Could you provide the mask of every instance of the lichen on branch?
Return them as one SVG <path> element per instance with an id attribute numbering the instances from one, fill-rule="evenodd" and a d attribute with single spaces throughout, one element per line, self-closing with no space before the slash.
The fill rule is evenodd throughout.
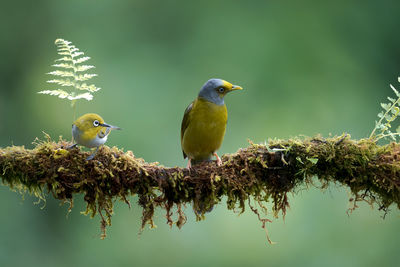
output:
<path id="1" fill-rule="evenodd" d="M 249 147 L 240 149 L 235 154 L 227 154 L 222 157 L 223 165 L 219 167 L 213 162 L 205 162 L 194 166 L 191 170 L 177 167 L 170 168 L 154 163 L 147 163 L 143 159 L 135 157 L 131 151 L 125 152 L 115 147 L 111 148 L 103 146 L 93 160 L 86 161 L 87 152 L 82 152 L 77 148 L 65 149 L 71 144 L 64 140 L 52 141 L 49 136 L 46 141 L 36 141 L 34 150 L 16 146 L 0 149 L 0 176 L 4 184 L 14 189 L 25 189 L 40 197 L 46 190 L 57 199 L 68 202 L 72 205 L 74 195 L 82 193 L 87 204 L 86 213 L 94 217 L 97 213 L 101 216 L 102 237 L 105 237 L 105 227 L 111 224 L 114 200 L 122 200 L 130 206 L 128 198 L 133 195 L 138 195 L 138 203 L 142 210 L 142 230 L 147 224 L 154 226 L 153 215 L 156 208 L 166 209 L 167 222 L 171 227 L 174 223 L 180 228 L 186 221 L 184 207 L 191 204 L 198 220 L 204 219 L 204 214 L 211 211 L 214 205 L 226 200 L 227 209 L 242 213 L 247 206 L 258 216 L 264 229 L 269 216 L 278 217 L 279 213 L 284 216 L 289 205 L 287 194 L 307 184 L 314 184 L 311 179 L 316 176 L 323 188 L 333 181 L 350 188 L 355 208 L 358 201 L 365 200 L 371 205 L 375 204 L 386 213 L 390 205 L 394 204 L 400 209 L 400 144 L 394 143 L 380 146 L 370 139 L 352 140 L 348 135 L 325 139 L 319 136 L 311 138 L 280 140 L 271 140 L 266 144 L 256 144 L 250 143 Z M 267 202 L 271 202 L 271 212 L 267 207 Z"/>

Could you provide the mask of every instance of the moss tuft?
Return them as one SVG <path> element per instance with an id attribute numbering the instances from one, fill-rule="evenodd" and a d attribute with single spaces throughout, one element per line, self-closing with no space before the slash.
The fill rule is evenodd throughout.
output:
<path id="1" fill-rule="evenodd" d="M 167 168 L 155 163 L 146 163 L 143 159 L 135 157 L 131 151 L 125 152 L 115 147 L 102 146 L 93 161 L 86 161 L 87 152 L 82 152 L 77 148 L 65 149 L 71 144 L 61 139 L 56 143 L 48 137 L 46 141 L 36 141 L 35 148 L 31 150 L 16 146 L 0 149 L 0 176 L 4 184 L 15 190 L 34 194 L 40 199 L 44 199 L 43 192 L 48 191 L 57 199 L 70 203 L 70 210 L 73 206 L 73 195 L 82 193 L 87 204 L 86 211 L 82 213 L 93 217 L 99 213 L 101 220 L 102 238 L 106 237 L 105 232 L 107 226 L 111 225 L 114 200 L 121 200 L 131 206 L 127 200 L 130 195 L 138 195 L 139 199 L 138 203 L 142 210 L 142 230 L 147 225 L 154 228 L 153 214 L 156 208 L 165 209 L 167 222 L 170 226 L 182 227 L 187 220 L 183 210 L 184 205 L 191 205 L 198 221 L 226 196 L 227 209 L 242 213 L 248 207 L 259 219 L 264 229 L 268 220 L 262 216 L 272 216 L 276 218 L 280 214 L 285 215 L 289 204 L 287 194 L 307 184 L 312 184 L 312 178 L 316 176 L 324 188 L 333 181 L 349 187 L 353 195 L 350 200 L 355 208 L 357 202 L 363 200 L 372 205 L 377 204 L 379 209 L 386 213 L 393 202 L 400 209 L 400 144 L 396 143 L 380 146 L 370 139 L 352 140 L 348 135 L 326 139 L 319 136 L 313 138 L 281 140 L 270 140 L 268 145 L 254 144 L 222 157 L 223 165 L 218 168 L 214 162 L 200 163 L 191 170 L 176 167 Z M 266 206 L 267 202 L 271 202 L 271 212 Z"/>

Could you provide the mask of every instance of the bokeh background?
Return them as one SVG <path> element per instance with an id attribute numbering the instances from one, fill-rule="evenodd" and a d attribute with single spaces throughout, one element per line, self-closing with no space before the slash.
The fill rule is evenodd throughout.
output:
<path id="1" fill-rule="evenodd" d="M 46 73 L 53 70 L 50 66 L 57 57 L 54 41 L 57 37 L 69 40 L 92 58 L 88 63 L 96 66 L 94 83 L 102 88 L 91 102 L 78 101 L 77 113 L 95 112 L 101 114 L 107 122 L 123 127 L 123 131 L 113 133 L 108 143 L 134 152 L 136 156 L 168 166 L 184 166 L 179 139 L 181 118 L 184 110 L 207 79 L 218 77 L 243 86 L 245 90 L 228 95 L 226 99 L 229 112 L 227 131 L 220 153 L 232 153 L 248 144 L 247 139 L 262 143 L 269 138 L 288 138 L 300 135 L 339 135 L 346 132 L 356 139 L 369 136 L 380 108 L 379 103 L 392 94 L 388 84 L 398 85 L 397 78 L 400 74 L 399 1 L 364 1 L 357 3 L 346 1 L 226 1 L 101 1 L 18 0 L 1 3 L 0 15 L 0 146 L 21 145 L 31 148 L 34 137 L 43 137 L 42 130 L 57 139 L 60 134 L 69 140 L 73 114 L 68 102 L 51 96 L 39 95 L 37 91 L 55 88 L 45 82 L 50 78 Z M 67 206 L 62 206 L 49 195 L 45 208 L 33 204 L 34 198 L 26 194 L 25 199 L 5 186 L 0 186 L 0 263 L 4 266 L 273 266 L 396 266 L 400 258 L 399 212 L 395 206 L 383 221 L 381 213 L 363 203 L 349 218 L 347 214 L 349 191 L 334 185 L 325 191 L 309 188 L 290 196 L 291 207 L 284 222 L 281 218 L 268 225 L 271 238 L 279 244 L 269 246 L 257 218 L 249 211 L 239 217 L 221 204 L 201 222 L 196 222 L 190 207 L 186 207 L 188 222 L 181 230 L 169 228 L 165 223 L 164 212 L 157 211 L 157 229 L 146 231 L 138 238 L 141 212 L 135 203 L 130 211 L 125 204 L 117 202 L 113 222 L 104 241 L 99 239 L 99 218 L 92 219 L 79 214 L 85 207 L 81 196 L 76 197 L 75 207 L 67 219 Z"/>

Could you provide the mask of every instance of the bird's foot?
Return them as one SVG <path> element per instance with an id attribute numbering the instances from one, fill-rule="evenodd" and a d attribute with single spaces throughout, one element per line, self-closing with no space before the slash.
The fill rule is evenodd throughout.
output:
<path id="1" fill-rule="evenodd" d="M 86 158 L 87 161 L 92 160 L 95 156 L 97 153 L 99 149 L 99 147 L 97 147 L 95 151 L 90 155 Z"/>
<path id="2" fill-rule="evenodd" d="M 96 153 L 94 153 L 90 155 L 86 158 L 87 161 L 92 160 L 95 156 Z"/>
<path id="3" fill-rule="evenodd" d="M 217 161 L 217 166 L 221 166 L 222 165 L 222 161 L 218 155 L 216 154 L 218 153 L 214 153 L 212 154 L 216 157 Z"/>
<path id="4" fill-rule="evenodd" d="M 188 161 L 187 166 L 186 168 L 190 170 L 192 168 L 191 164 L 191 160 L 189 157 Z"/>
<path id="5" fill-rule="evenodd" d="M 67 149 L 71 149 L 76 147 L 77 145 L 78 144 L 75 144 L 71 145 L 65 148 Z"/>

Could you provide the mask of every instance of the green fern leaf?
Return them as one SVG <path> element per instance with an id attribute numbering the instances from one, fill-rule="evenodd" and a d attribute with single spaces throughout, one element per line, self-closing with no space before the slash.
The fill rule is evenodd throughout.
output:
<path id="1" fill-rule="evenodd" d="M 71 54 L 67 51 L 65 52 L 58 52 L 59 55 L 65 55 L 69 56 Z"/>
<path id="2" fill-rule="evenodd" d="M 400 111 L 399 107 L 395 106 L 395 107 L 391 109 L 391 113 L 394 115 L 398 114 Z"/>
<path id="3" fill-rule="evenodd" d="M 75 80 L 80 81 L 85 81 L 90 79 L 98 75 L 96 74 L 83 74 L 81 75 L 75 75 Z"/>
<path id="4" fill-rule="evenodd" d="M 388 114 L 385 115 L 385 119 L 388 123 L 389 122 L 392 120 L 392 116 Z"/>
<path id="5" fill-rule="evenodd" d="M 52 80 L 48 80 L 47 83 L 53 83 L 63 86 L 75 86 L 74 82 L 73 82 L 68 79 L 64 80 L 60 79 L 54 79 Z"/>
<path id="6" fill-rule="evenodd" d="M 79 72 L 83 72 L 93 68 L 96 68 L 92 65 L 79 65 L 81 66 L 77 66 L 75 70 L 75 71 Z"/>
<path id="7" fill-rule="evenodd" d="M 59 61 L 69 61 L 73 62 L 73 59 L 70 57 L 63 57 L 55 60 L 56 62 Z"/>
<path id="8" fill-rule="evenodd" d="M 396 90 L 394 86 L 390 84 L 391 88 L 398 98 L 396 99 L 389 97 L 386 98 L 391 102 L 387 103 L 381 103 L 381 107 L 383 108 L 383 111 L 379 112 L 377 116 L 380 120 L 375 122 L 375 127 L 371 133 L 369 138 L 377 141 L 383 138 L 387 138 L 388 137 L 395 141 L 396 141 L 396 137 L 400 135 L 399 129 L 400 127 L 396 128 L 396 133 L 391 132 L 392 124 L 400 114 L 400 110 L 399 106 L 400 100 L 400 93 Z M 398 79 L 400 83 L 400 78 L 398 78 Z"/>
<path id="9" fill-rule="evenodd" d="M 381 103 L 381 107 L 386 111 L 390 108 L 390 105 L 385 103 Z"/>
<path id="10" fill-rule="evenodd" d="M 62 39 L 57 39 L 55 43 L 57 47 L 57 53 L 62 57 L 55 60 L 58 63 L 51 65 L 57 69 L 46 74 L 55 76 L 58 78 L 49 80 L 46 82 L 68 88 L 65 90 L 61 89 L 51 90 L 45 90 L 38 92 L 41 94 L 47 94 L 67 99 L 71 101 L 71 106 L 75 107 L 76 100 L 81 99 L 85 99 L 89 101 L 93 99 L 92 93 L 101 89 L 93 84 L 89 85 L 83 82 L 91 79 L 98 75 L 93 73 L 85 73 L 89 70 L 96 68 L 92 65 L 81 65 L 81 63 L 88 61 L 91 57 L 83 56 L 84 52 L 81 51 L 70 42 Z"/>
<path id="11" fill-rule="evenodd" d="M 40 94 L 45 94 L 57 96 L 60 98 L 67 98 L 69 95 L 69 93 L 63 90 L 59 89 L 55 90 L 46 90 L 38 92 Z"/>
<path id="12" fill-rule="evenodd" d="M 55 70 L 57 71 L 53 71 L 46 74 L 48 74 L 56 76 L 65 77 L 75 77 L 75 76 L 74 72 L 67 71 Z"/>
<path id="13" fill-rule="evenodd" d="M 101 89 L 101 88 L 96 87 L 94 84 L 88 85 L 85 83 L 84 83 L 80 85 L 78 89 L 83 90 L 89 91 L 91 92 L 95 92 Z"/>
<path id="14" fill-rule="evenodd" d="M 54 64 L 51 66 L 55 67 L 69 69 L 73 69 L 76 67 L 72 64 L 65 63 L 61 63 L 59 64 Z"/>
<path id="15" fill-rule="evenodd" d="M 93 95 L 89 93 L 84 93 L 82 94 L 81 94 L 69 96 L 68 97 L 69 100 L 72 100 L 85 99 L 89 101 L 93 99 Z"/>
<path id="16" fill-rule="evenodd" d="M 397 100 L 390 97 L 387 97 L 388 100 L 393 103 Z"/>
<path id="17" fill-rule="evenodd" d="M 390 84 L 391 89 L 394 91 L 397 97 L 400 97 L 400 93 L 396 90 L 394 86 Z"/>
<path id="18" fill-rule="evenodd" d="M 74 64 L 79 64 L 85 62 L 91 58 L 89 57 L 82 57 L 80 58 L 79 58 L 75 60 L 73 60 Z"/>
<path id="19" fill-rule="evenodd" d="M 71 54 L 72 59 L 73 58 L 77 57 L 81 55 L 85 55 L 84 54 L 83 52 L 75 52 Z M 76 51 L 78 50 L 73 50 Z"/>
<path id="20" fill-rule="evenodd" d="M 70 100 L 72 100 L 85 99 L 89 101 L 93 99 L 93 95 L 89 93 L 75 94 L 71 94 L 61 89 L 56 89 L 58 90 L 46 90 L 38 92 L 38 93 L 42 94 L 46 94 L 50 95 L 57 96 L 60 98 L 66 98 Z"/>

